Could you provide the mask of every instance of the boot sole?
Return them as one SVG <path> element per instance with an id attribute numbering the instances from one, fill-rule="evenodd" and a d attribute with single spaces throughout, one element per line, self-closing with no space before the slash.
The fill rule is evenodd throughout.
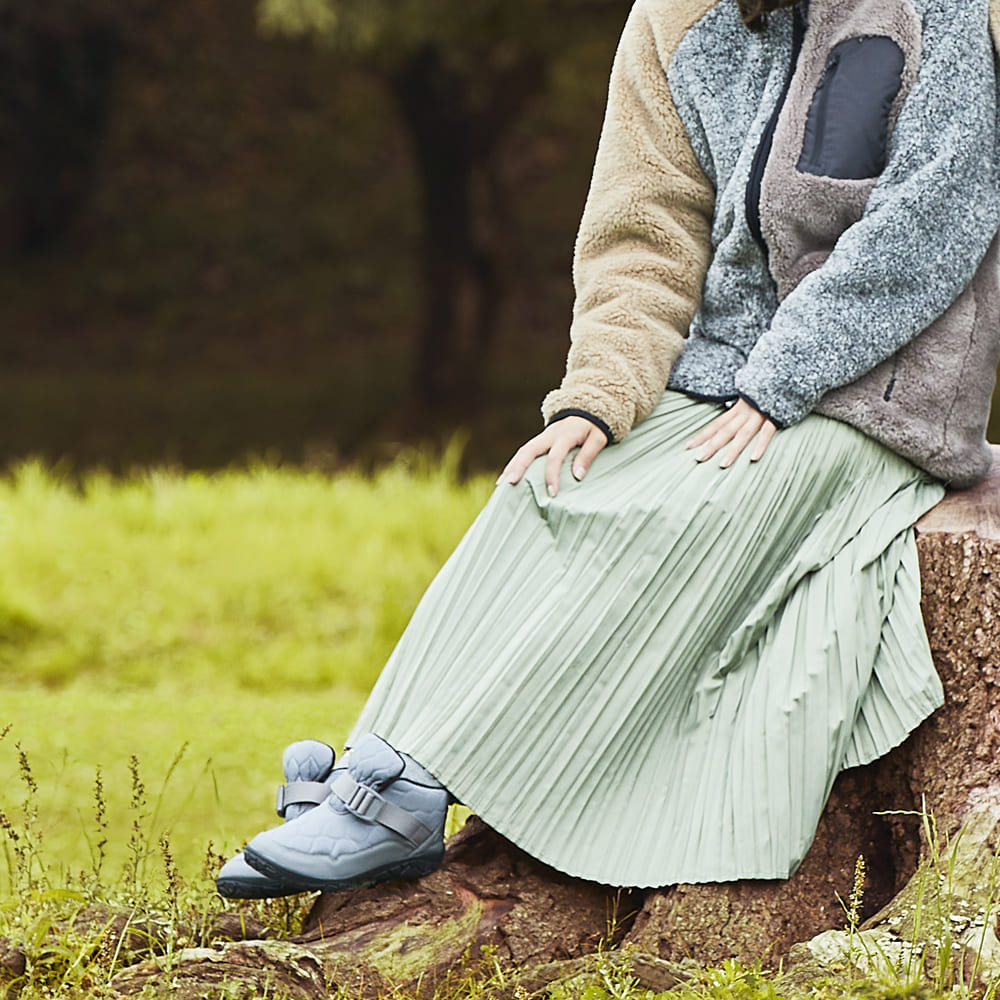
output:
<path id="1" fill-rule="evenodd" d="M 217 892 L 225 898 L 234 899 L 264 899 L 280 897 L 310 890 L 306 888 L 295 888 L 293 880 L 289 879 L 279 882 L 275 880 L 231 878 L 216 879 Z"/>
<path id="2" fill-rule="evenodd" d="M 284 892 L 317 890 L 329 892 L 344 891 L 372 886 L 379 883 L 395 879 L 412 880 L 431 873 L 441 866 L 444 854 L 443 843 L 438 849 L 340 879 L 321 879 L 295 872 L 273 863 L 249 847 L 245 849 L 244 856 L 250 865 L 277 884 L 285 886 Z M 299 887 L 292 891 L 291 886 Z"/>

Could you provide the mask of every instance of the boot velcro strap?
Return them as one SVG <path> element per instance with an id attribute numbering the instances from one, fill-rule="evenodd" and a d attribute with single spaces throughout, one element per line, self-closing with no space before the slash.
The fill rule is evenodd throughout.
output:
<path id="1" fill-rule="evenodd" d="M 324 782 L 304 781 L 296 781 L 277 787 L 276 811 L 284 819 L 288 806 L 302 804 L 309 804 L 318 805 L 327 799 L 330 793 L 330 786 Z"/>
<path id="2" fill-rule="evenodd" d="M 348 811 L 362 818 L 374 821 L 397 833 L 415 845 L 423 843 L 433 832 L 409 812 L 387 801 L 373 789 L 356 781 L 347 771 L 342 771 L 331 785 L 332 793 L 343 802 Z"/>

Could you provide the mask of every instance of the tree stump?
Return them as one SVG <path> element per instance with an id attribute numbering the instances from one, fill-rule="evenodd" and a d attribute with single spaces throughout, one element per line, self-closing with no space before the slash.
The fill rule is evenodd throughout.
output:
<path id="1" fill-rule="evenodd" d="M 842 901 L 851 897 L 856 858 L 865 856 L 868 876 L 860 918 L 890 919 L 886 906 L 914 878 L 921 849 L 921 811 L 934 817 L 940 841 L 968 823 L 961 856 L 970 876 L 992 852 L 981 849 L 995 838 L 1000 818 L 1000 703 L 996 688 L 1000 653 L 1000 447 L 994 447 L 994 469 L 972 489 L 951 493 L 917 524 L 922 590 L 922 610 L 931 650 L 945 689 L 945 704 L 897 750 L 868 766 L 844 772 L 837 779 L 812 846 L 798 871 L 786 882 L 745 881 L 723 885 L 680 886 L 650 894 L 628 939 L 645 951 L 673 961 L 688 955 L 711 964 L 733 956 L 746 961 L 768 954 L 774 962 L 788 955 L 792 945 L 846 922 Z"/>
<path id="2" fill-rule="evenodd" d="M 710 965 L 731 957 L 776 965 L 791 954 L 806 969 L 831 970 L 869 937 L 896 956 L 915 930 L 913 909 L 918 899 L 947 913 L 950 936 L 936 943 L 920 952 L 920 960 L 933 959 L 942 947 L 981 955 L 968 963 L 968 978 L 1000 970 L 1000 947 L 988 900 L 1000 880 L 995 859 L 1000 829 L 1000 701 L 997 690 L 1000 656 L 1000 461 L 974 489 L 950 494 L 917 525 L 923 595 L 922 608 L 932 651 L 946 691 L 946 704 L 902 746 L 873 764 L 842 773 L 836 782 L 812 847 L 790 880 L 677 886 L 644 893 L 624 893 L 565 876 L 539 863 L 475 820 L 450 840 L 442 868 L 422 880 L 318 897 L 302 935 L 292 942 L 237 942 L 182 953 L 170 973 L 176 997 L 197 996 L 223 981 L 250 989 L 279 988 L 298 998 L 325 997 L 332 983 L 348 986 L 360 996 L 373 995 L 391 983 L 424 994 L 468 961 L 487 953 L 499 967 L 519 970 L 529 988 L 573 970 L 604 941 L 607 947 L 630 943 L 639 980 L 658 990 L 672 983 L 683 958 Z M 841 933 L 859 856 L 864 856 L 867 878 L 856 921 L 870 920 L 857 934 Z M 163 972 L 149 961 L 119 973 L 114 984 L 121 993 L 133 993 Z M 952 881 L 946 896 L 940 885 L 941 863 L 951 869 Z"/>
<path id="3" fill-rule="evenodd" d="M 972 489 L 950 494 L 918 523 L 923 616 L 935 662 L 945 689 L 945 705 L 923 724 L 900 749 L 889 756 L 903 764 L 912 806 L 927 818 L 921 825 L 925 861 L 902 890 L 865 924 L 858 936 L 830 931 L 795 949 L 792 957 L 804 962 L 802 973 L 832 969 L 850 958 L 862 965 L 891 962 L 915 970 L 936 967 L 946 950 L 966 982 L 1000 976 L 1000 954 L 996 904 L 1000 889 L 997 846 L 1000 841 L 1000 583 L 1000 448 L 994 445 L 994 465 L 990 474 Z M 914 933 L 918 916 L 924 928 Z"/>

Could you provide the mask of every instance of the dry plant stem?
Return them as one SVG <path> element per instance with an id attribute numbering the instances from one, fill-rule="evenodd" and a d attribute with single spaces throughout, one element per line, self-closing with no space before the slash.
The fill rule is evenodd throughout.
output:
<path id="1" fill-rule="evenodd" d="M 92 873 L 95 885 L 100 885 L 104 865 L 106 858 L 106 850 L 108 839 L 107 805 L 104 790 L 102 769 L 99 764 L 95 770 L 95 779 L 93 788 L 94 808 L 94 823 L 98 840 L 95 845 L 85 828 L 84 834 L 87 838 L 91 857 Z"/>

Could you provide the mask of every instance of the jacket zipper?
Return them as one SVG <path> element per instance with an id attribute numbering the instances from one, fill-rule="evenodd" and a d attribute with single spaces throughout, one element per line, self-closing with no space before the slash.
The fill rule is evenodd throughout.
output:
<path id="1" fill-rule="evenodd" d="M 839 65 L 839 54 L 835 53 L 825 69 L 820 83 L 816 101 L 815 114 L 815 130 L 812 154 L 808 162 L 813 166 L 817 166 L 817 155 L 824 149 L 824 140 L 827 121 L 827 106 L 829 102 L 830 85 Z"/>
<path id="2" fill-rule="evenodd" d="M 773 112 L 763 132 L 752 162 L 745 197 L 745 215 L 750 232 L 763 251 L 766 258 L 768 252 L 761 228 L 760 209 L 761 188 L 763 176 L 771 150 L 778 119 L 783 108 L 795 71 L 805 32 L 805 24 L 800 7 L 796 4 L 793 15 L 792 50 L 789 69 L 781 92 Z"/>

